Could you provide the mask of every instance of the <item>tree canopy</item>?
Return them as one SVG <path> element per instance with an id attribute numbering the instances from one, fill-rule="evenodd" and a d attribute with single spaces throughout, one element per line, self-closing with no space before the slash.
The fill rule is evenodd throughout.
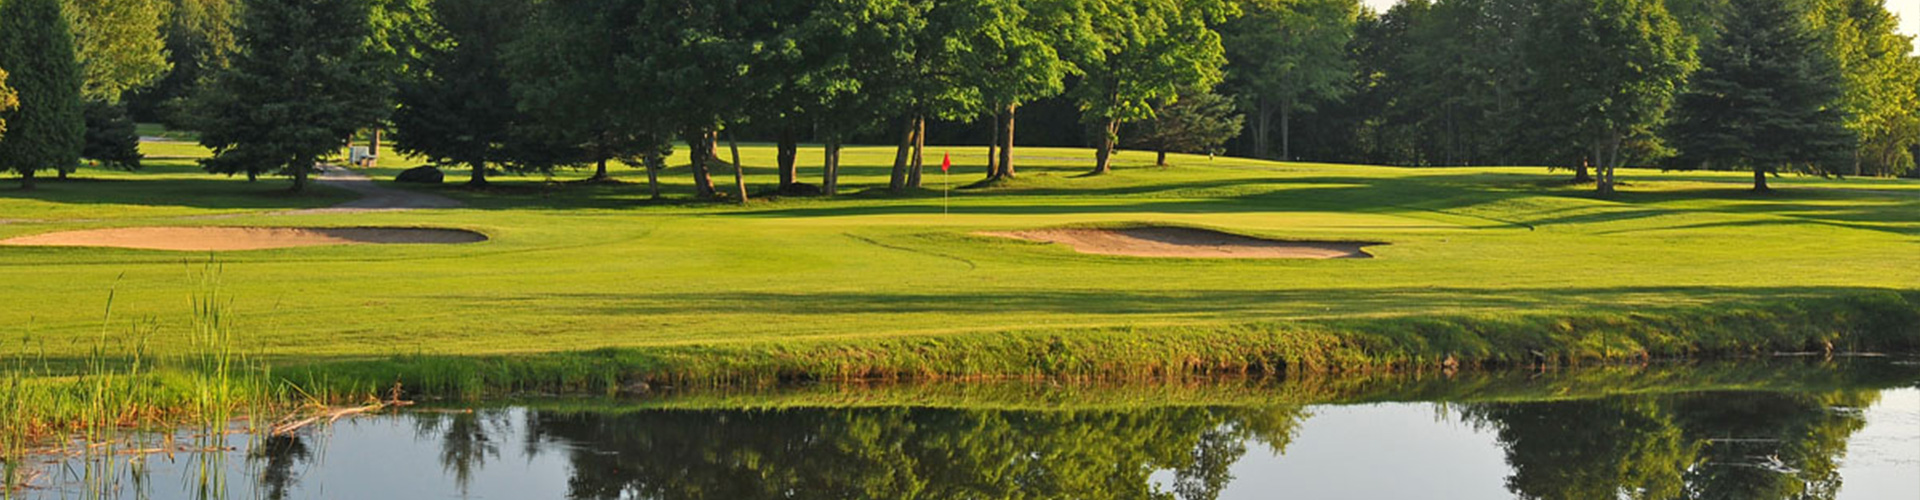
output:
<path id="1" fill-rule="evenodd" d="M 169 22 L 172 5 L 166 0 L 70 0 L 65 4 L 73 17 L 76 56 L 81 66 L 84 79 L 83 96 L 90 100 L 118 102 L 124 93 L 156 81 L 171 69 L 163 27 Z"/>
<path id="2" fill-rule="evenodd" d="M 218 74 L 210 86 L 200 93 L 197 113 L 202 117 L 201 142 L 215 153 L 201 164 L 209 172 L 255 176 L 262 173 L 283 172 L 293 177 L 295 191 L 303 190 L 317 160 L 335 150 L 353 132 L 386 116 L 387 98 L 383 61 L 372 44 L 371 5 L 364 0 L 305 0 L 294 2 L 260 0 L 246 4 L 239 30 L 239 48 L 227 70 Z"/>
<path id="3" fill-rule="evenodd" d="M 7 127 L 5 136 L 0 138 L 0 169 L 20 173 L 24 189 L 33 189 L 36 172 L 46 169 L 65 169 L 78 162 L 85 134 L 81 95 L 82 77 L 75 54 L 69 21 L 58 0 L 8 0 L 0 3 L 0 67 L 9 70 L 8 83 L 16 96 L 18 104 L 12 111 L 0 114 Z"/>
<path id="4" fill-rule="evenodd" d="M 1679 155 L 1674 164 L 1684 168 L 1741 169 L 1754 171 L 1754 189 L 1767 190 L 1766 175 L 1783 170 L 1828 174 L 1845 172 L 1854 151 L 1856 134 L 1846 128 L 1840 68 L 1810 21 L 1806 3 L 1794 0 L 1732 0 L 1733 8 L 1717 40 L 1703 51 L 1704 68 L 1693 79 L 1691 89 L 1679 98 L 1678 115 L 1669 132 Z"/>

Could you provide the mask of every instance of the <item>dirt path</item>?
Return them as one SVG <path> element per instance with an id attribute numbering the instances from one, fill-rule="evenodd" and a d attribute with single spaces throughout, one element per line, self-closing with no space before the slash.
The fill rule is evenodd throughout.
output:
<path id="1" fill-rule="evenodd" d="M 279 212 L 275 215 L 325 214 L 330 213 L 351 213 L 421 209 L 451 208 L 461 206 L 462 202 L 439 195 L 415 192 L 383 186 L 361 173 L 337 166 L 325 165 L 319 168 L 321 175 L 316 179 L 319 183 L 344 189 L 360 194 L 362 198 L 330 207 Z"/>

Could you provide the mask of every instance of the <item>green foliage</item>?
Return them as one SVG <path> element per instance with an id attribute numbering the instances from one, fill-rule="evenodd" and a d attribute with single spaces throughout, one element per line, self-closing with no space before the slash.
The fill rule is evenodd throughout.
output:
<path id="1" fill-rule="evenodd" d="M 1220 81 L 1225 58 L 1219 34 L 1209 27 L 1236 13 L 1233 4 L 1212 0 L 1080 0 L 1072 3 L 1070 18 L 1084 24 L 1063 35 L 1063 58 L 1073 64 L 1081 78 L 1070 92 L 1082 113 L 1082 122 L 1098 128 L 1095 174 L 1110 171 L 1110 156 L 1117 142 L 1120 124 L 1155 117 L 1155 106 L 1177 101 L 1179 89 L 1190 87 L 1208 88 Z"/>
<path id="2" fill-rule="evenodd" d="M 131 113 L 137 120 L 160 122 L 177 127 L 189 127 L 193 119 L 185 108 L 189 97 L 213 74 L 226 67 L 231 56 L 237 49 L 235 30 L 238 19 L 239 0 L 172 0 L 169 16 L 162 30 L 165 42 L 165 53 L 171 70 L 150 86 L 134 89 L 126 97 Z"/>
<path id="3" fill-rule="evenodd" d="M 1586 148 L 1593 164 L 1599 169 L 1599 191 L 1612 193 L 1615 169 L 1624 163 L 1623 150 L 1629 140 L 1646 140 L 1663 121 L 1687 75 L 1696 67 L 1695 44 L 1668 14 L 1661 0 L 1553 0 L 1545 4 L 1529 31 L 1527 63 L 1536 79 L 1529 88 L 1533 113 L 1550 116 L 1557 121 L 1548 145 Z"/>
<path id="4" fill-rule="evenodd" d="M 1210 92 L 1188 92 L 1171 105 L 1163 106 L 1155 118 L 1141 122 L 1128 135 L 1129 144 L 1146 150 L 1159 152 L 1214 153 L 1222 144 L 1240 134 L 1245 117 L 1237 112 L 1232 99 Z"/>
<path id="5" fill-rule="evenodd" d="M 1227 59 L 1226 84 L 1242 102 L 1242 106 L 1254 113 L 1253 148 L 1255 157 L 1270 158 L 1272 149 L 1267 145 L 1272 132 L 1269 126 L 1275 112 L 1280 114 L 1284 135 L 1294 111 L 1312 111 L 1317 104 L 1342 98 L 1349 92 L 1355 64 L 1348 52 L 1360 8 L 1357 0 L 1253 0 L 1240 3 L 1244 16 L 1225 23 L 1221 30 Z M 1291 159 L 1291 136 L 1282 136 L 1282 159 Z"/>
<path id="6" fill-rule="evenodd" d="M 1847 171 L 1856 143 L 1856 135 L 1845 127 L 1846 113 L 1841 101 L 1843 78 L 1838 65 L 1809 21 L 1808 3 L 1796 0 L 1737 0 L 1716 43 L 1703 50 L 1704 68 L 1695 75 L 1688 91 L 1679 98 L 1677 116 L 1668 133 L 1681 155 L 1674 164 L 1684 168 L 1743 169 L 1755 172 L 1755 190 L 1766 190 L 1766 174 L 1783 171 L 1835 174 Z"/>
<path id="7" fill-rule="evenodd" d="M 18 107 L 19 103 L 17 93 L 6 83 L 7 75 L 4 68 L 0 68 L 0 139 L 4 139 L 6 128 L 5 118 L 9 112 L 13 111 Z"/>
<path id="8" fill-rule="evenodd" d="M 76 55 L 84 74 L 82 94 L 86 99 L 117 103 L 125 92 L 141 87 L 153 82 L 169 71 L 172 65 L 166 52 L 164 26 L 169 21 L 172 4 L 167 0 L 72 0 L 65 3 L 73 20 Z"/>
<path id="9" fill-rule="evenodd" d="M 286 2 L 262 0 L 245 5 L 239 37 L 241 50 L 235 55 L 230 66 L 197 96 L 196 112 L 202 122 L 201 142 L 214 152 L 214 157 L 201 162 L 210 173 L 255 175 L 281 171 L 294 177 L 294 191 L 303 190 L 315 161 L 335 150 L 352 132 L 387 116 L 386 81 L 382 57 L 372 49 L 371 7 L 366 0 L 318 0 Z"/>
<path id="10" fill-rule="evenodd" d="M 392 118 L 394 129 L 391 138 L 401 153 L 420 156 L 430 162 L 466 165 L 472 170 L 471 184 L 484 184 L 486 171 L 496 165 L 512 165 L 517 159 L 513 150 L 516 128 L 530 120 L 513 105 L 512 87 L 502 60 L 504 48 L 522 28 L 533 8 L 531 3 L 518 1 L 474 0 L 434 0 L 431 4 L 435 29 L 414 42 L 421 46 L 406 50 L 422 58 L 409 64 L 412 70 L 404 74 L 395 94 L 399 107 Z"/>
<path id="11" fill-rule="evenodd" d="M 88 101 L 85 108 L 86 138 L 81 157 L 109 168 L 127 170 L 140 169 L 143 156 L 139 150 L 139 140 L 135 124 L 123 105 L 99 101 Z"/>
<path id="12" fill-rule="evenodd" d="M 513 126 L 512 169 L 538 171 L 640 157 L 655 157 L 670 153 L 673 131 L 646 93 L 631 93 L 633 83 L 621 77 L 619 61 L 634 45 L 633 31 L 618 28 L 632 21 L 639 3 L 625 0 L 572 0 L 540 3 L 522 26 L 525 31 L 502 47 L 505 70 L 517 112 L 526 118 Z"/>
<path id="13" fill-rule="evenodd" d="M 1846 126 L 1859 137 L 1850 172 L 1854 175 L 1894 176 L 1913 168 L 1914 160 L 1909 150 L 1920 143 L 1920 96 L 1915 90 L 1920 84 L 1920 58 L 1914 55 L 1913 36 L 1900 34 L 1896 17 L 1886 9 L 1884 0 L 1821 0 L 1815 4 L 1815 25 L 1833 45 L 1830 50 L 1837 60 L 1842 76 L 1840 106 L 1847 114 Z"/>
<path id="14" fill-rule="evenodd" d="M 80 93 L 82 81 L 69 24 L 58 0 L 10 0 L 0 3 L 0 67 L 9 70 L 8 84 L 17 95 L 19 107 L 0 116 L 9 128 L 0 144 L 0 171 L 9 170 L 21 174 L 23 187 L 31 189 L 35 172 L 46 169 L 65 169 L 77 163 L 83 145 L 85 126 Z"/>

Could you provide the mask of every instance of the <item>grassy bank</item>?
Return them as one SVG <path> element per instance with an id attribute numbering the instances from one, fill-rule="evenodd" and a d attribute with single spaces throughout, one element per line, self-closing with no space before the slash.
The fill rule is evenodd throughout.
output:
<path id="1" fill-rule="evenodd" d="M 1701 359 L 1764 356 L 1785 352 L 1913 352 L 1920 347 L 1920 293 L 1878 292 L 1828 298 L 1614 314 L 1555 316 L 1517 314 L 1240 324 L 1214 328 L 1162 327 L 1015 330 L 975 335 L 732 343 L 644 348 L 618 348 L 527 356 L 403 356 L 375 360 L 322 362 L 281 367 L 294 380 L 326 381 L 335 392 L 371 391 L 397 382 L 425 394 L 474 398 L 524 392 L 619 392 L 654 386 L 749 386 L 812 380 L 952 380 L 1018 378 L 1090 380 L 1150 380 L 1210 376 L 1272 375 L 1301 376 L 1565 366 L 1654 359 Z"/>

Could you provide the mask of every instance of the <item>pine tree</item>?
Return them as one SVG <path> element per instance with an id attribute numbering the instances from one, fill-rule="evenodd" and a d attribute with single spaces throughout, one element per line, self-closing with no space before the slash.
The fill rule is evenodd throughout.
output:
<path id="1" fill-rule="evenodd" d="M 516 110 L 502 58 L 503 48 L 529 14 L 532 4 L 520 1 L 478 0 L 435 0 L 431 5 L 436 28 L 411 51 L 421 56 L 399 83 L 396 98 L 400 105 L 393 116 L 394 140 L 400 152 L 419 155 L 433 162 L 463 165 L 470 167 L 470 186 L 485 186 L 487 169 L 512 162 L 511 150 L 516 124 L 527 121 Z"/>
<path id="2" fill-rule="evenodd" d="M 196 111 L 202 125 L 201 142 L 215 153 L 201 165 L 211 173 L 255 175 L 281 171 L 294 177 L 293 191 L 303 191 L 315 162 L 344 142 L 354 131 L 385 116 L 387 105 L 382 60 L 371 43 L 370 6 L 366 0 L 255 0 L 245 6 L 239 33 L 239 49 L 232 62 L 197 98 Z"/>
<path id="3" fill-rule="evenodd" d="M 124 105 L 89 99 L 85 105 L 86 134 L 81 157 L 109 168 L 125 170 L 140 169 L 143 156 L 140 152 L 136 124 L 128 114 Z"/>
<path id="4" fill-rule="evenodd" d="M 0 171 L 11 170 L 22 175 L 22 189 L 33 189 L 35 172 L 45 169 L 62 169 L 78 163 L 85 129 L 80 95 L 81 75 L 76 59 L 70 27 L 58 0 L 8 0 L 0 3 L 0 66 L 9 69 L 8 83 L 17 95 L 19 107 L 0 116 L 9 128 L 0 144 Z"/>
<path id="5" fill-rule="evenodd" d="M 1166 166 L 1167 152 L 1204 153 L 1212 152 L 1227 141 L 1239 135 L 1246 118 L 1236 111 L 1233 100 L 1212 92 L 1189 90 L 1175 103 L 1162 107 L 1153 119 L 1139 122 L 1130 130 L 1128 144 L 1157 153 L 1156 166 Z"/>
<path id="6" fill-rule="evenodd" d="M 1845 125 L 1846 116 L 1840 104 L 1842 78 L 1837 64 L 1810 23 L 1806 2 L 1799 0 L 1734 0 L 1719 37 L 1702 51 L 1704 68 L 1693 77 L 1689 90 L 1679 98 L 1675 120 L 1668 131 L 1671 144 L 1681 152 L 1674 160 L 1674 167 L 1753 171 L 1755 191 L 1768 191 L 1767 175 L 1782 171 L 1833 174 L 1849 169 L 1856 137 Z"/>

